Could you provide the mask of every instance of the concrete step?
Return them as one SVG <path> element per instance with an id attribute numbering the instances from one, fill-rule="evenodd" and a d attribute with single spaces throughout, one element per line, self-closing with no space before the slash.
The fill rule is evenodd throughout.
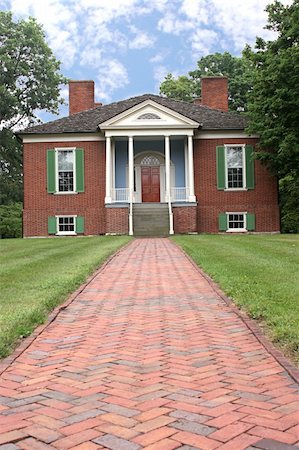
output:
<path id="1" fill-rule="evenodd" d="M 137 204 L 133 205 L 133 227 L 135 236 L 168 236 L 169 232 L 169 220 L 168 205 L 159 203 L 148 203 L 144 204 Z"/>

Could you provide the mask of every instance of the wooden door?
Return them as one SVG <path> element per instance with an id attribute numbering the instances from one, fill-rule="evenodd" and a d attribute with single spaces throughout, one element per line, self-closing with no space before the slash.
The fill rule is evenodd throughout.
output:
<path id="1" fill-rule="evenodd" d="M 142 193 L 142 202 L 160 202 L 160 167 L 154 166 L 146 166 L 141 168 Z"/>

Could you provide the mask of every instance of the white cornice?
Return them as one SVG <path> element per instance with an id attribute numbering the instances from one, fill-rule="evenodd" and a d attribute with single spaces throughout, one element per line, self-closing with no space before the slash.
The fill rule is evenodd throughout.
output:
<path id="1" fill-rule="evenodd" d="M 124 130 L 118 129 L 109 130 L 105 131 L 105 137 L 117 137 L 130 136 L 135 137 L 142 136 L 146 137 L 157 136 L 193 136 L 194 133 L 194 129 L 183 128 L 181 129 L 177 127 L 172 128 L 168 128 L 154 129 L 128 129 Z"/>
<path id="2" fill-rule="evenodd" d="M 199 131 L 194 137 L 194 139 L 210 139 L 231 138 L 239 138 L 244 139 L 242 138 L 258 139 L 260 135 L 248 135 L 247 133 L 237 130 L 236 131 L 232 130 L 225 131 L 225 130 L 215 130 L 210 131 Z"/>
<path id="3" fill-rule="evenodd" d="M 48 135 L 44 134 L 31 134 L 21 136 L 23 143 L 30 143 L 61 142 L 69 142 L 80 141 L 84 142 L 95 141 L 105 141 L 105 137 L 104 137 L 99 134 L 81 134 L 71 133 L 67 134 L 65 133 L 63 134 Z"/>

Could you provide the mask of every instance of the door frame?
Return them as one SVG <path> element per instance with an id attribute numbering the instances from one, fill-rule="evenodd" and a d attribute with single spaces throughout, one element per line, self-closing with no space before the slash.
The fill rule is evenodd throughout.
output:
<path id="1" fill-rule="evenodd" d="M 137 154 L 134 159 L 135 189 L 133 199 L 133 203 L 142 203 L 142 196 L 141 173 L 141 166 L 140 164 L 145 155 L 151 155 L 155 156 L 159 159 L 160 163 L 160 203 L 165 203 L 165 186 L 166 179 L 165 168 L 165 156 L 161 153 L 156 151 L 148 150 L 144 151 Z M 171 186 L 175 186 L 175 167 L 170 160 L 170 170 Z M 126 175 L 127 187 L 128 185 L 129 174 L 128 170 L 128 166 L 127 164 Z"/>

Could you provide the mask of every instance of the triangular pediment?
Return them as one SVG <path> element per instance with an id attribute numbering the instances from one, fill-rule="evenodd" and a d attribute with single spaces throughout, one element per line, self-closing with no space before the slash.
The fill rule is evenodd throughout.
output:
<path id="1" fill-rule="evenodd" d="M 103 130 L 128 129 L 157 129 L 178 128 L 191 129 L 198 128 L 199 124 L 177 112 L 159 104 L 154 101 L 149 99 L 119 114 L 100 124 L 99 128 Z"/>

